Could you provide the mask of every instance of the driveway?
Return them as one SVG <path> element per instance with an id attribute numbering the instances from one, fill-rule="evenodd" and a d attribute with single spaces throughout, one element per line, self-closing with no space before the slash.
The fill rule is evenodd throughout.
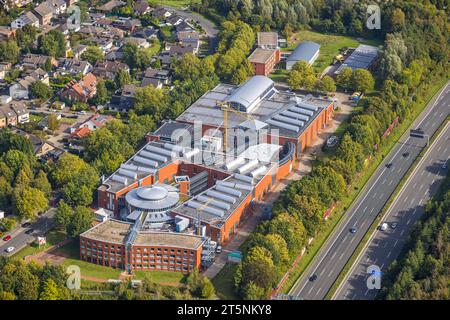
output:
<path id="1" fill-rule="evenodd" d="M 202 28 L 205 32 L 208 37 L 214 38 L 216 37 L 218 33 L 218 29 L 214 23 L 203 16 L 195 12 L 189 11 L 187 11 L 180 9 L 168 6 L 164 6 L 165 9 L 168 10 L 175 12 L 175 13 L 184 18 L 190 19 L 197 22 Z"/>

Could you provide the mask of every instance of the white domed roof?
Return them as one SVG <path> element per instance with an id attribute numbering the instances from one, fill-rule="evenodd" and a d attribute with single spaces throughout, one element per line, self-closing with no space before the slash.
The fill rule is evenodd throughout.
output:
<path id="1" fill-rule="evenodd" d="M 140 187 L 129 191 L 125 197 L 127 203 L 136 209 L 140 209 L 146 211 L 159 212 L 157 211 L 163 212 L 168 210 L 178 204 L 179 198 L 178 190 L 174 187 L 169 185 L 161 184 L 157 184 L 159 185 Z"/>
<path id="2" fill-rule="evenodd" d="M 138 188 L 140 189 L 136 191 L 136 193 L 140 199 L 147 200 L 156 201 L 165 199 L 168 195 L 169 191 L 163 187 L 159 186 L 152 186 L 154 187 L 142 188 Z"/>

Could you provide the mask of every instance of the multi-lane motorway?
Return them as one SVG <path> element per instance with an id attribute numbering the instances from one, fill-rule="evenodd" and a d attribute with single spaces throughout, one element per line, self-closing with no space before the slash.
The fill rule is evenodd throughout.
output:
<path id="1" fill-rule="evenodd" d="M 400 140 L 373 175 L 333 232 L 321 249 L 305 273 L 293 287 L 289 294 L 300 299 L 323 299 L 339 275 L 356 248 L 404 176 L 426 144 L 426 139 L 411 138 L 407 132 Z M 414 123 L 411 128 L 421 128 L 427 135 L 432 136 L 449 114 L 450 108 L 450 86 L 448 83 L 430 103 Z M 352 227 L 357 228 L 355 233 L 349 232 Z"/>
<path id="2" fill-rule="evenodd" d="M 450 156 L 450 123 L 448 123 L 421 160 L 384 216 L 382 220 L 389 224 L 396 223 L 395 229 L 391 228 L 385 231 L 378 230 L 374 233 L 353 265 L 348 274 L 334 295 L 334 299 L 344 299 L 359 300 L 375 298 L 378 290 L 368 288 L 366 283 L 368 278 L 367 267 L 374 265 L 381 269 L 381 283 L 382 281 L 382 273 L 399 254 L 405 241 L 405 235 L 409 234 L 411 228 L 424 212 L 425 204 L 437 191 L 448 170 L 448 160 Z"/>
<path id="3" fill-rule="evenodd" d="M 56 211 L 53 207 L 46 212 L 39 216 L 39 217 L 31 226 L 26 228 L 20 227 L 16 229 L 11 233 L 7 233 L 11 236 L 11 240 L 7 241 L 0 239 L 0 256 L 10 256 L 14 254 L 31 242 L 39 235 L 45 235 L 50 229 L 54 227 L 55 223 L 54 219 L 54 215 Z M 9 247 L 14 247 L 15 249 L 11 253 L 7 253 L 6 250 Z M 32 234 L 27 234 L 26 231 L 30 229 L 34 230 Z M 7 236 L 5 234 L 3 237 Z"/>

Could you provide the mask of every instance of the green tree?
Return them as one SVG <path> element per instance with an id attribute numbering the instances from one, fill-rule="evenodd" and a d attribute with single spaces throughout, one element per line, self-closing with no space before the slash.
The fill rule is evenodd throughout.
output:
<path id="1" fill-rule="evenodd" d="M 58 29 L 54 29 L 43 35 L 39 36 L 38 41 L 38 47 L 41 53 L 47 55 L 58 58 L 61 57 L 65 57 L 66 53 L 66 42 L 64 34 Z"/>
<path id="2" fill-rule="evenodd" d="M 116 73 L 115 78 L 116 88 L 122 88 L 123 86 L 131 83 L 131 78 L 129 72 L 125 70 L 120 70 Z"/>
<path id="3" fill-rule="evenodd" d="M 42 82 L 40 81 L 36 81 L 31 84 L 31 91 L 32 97 L 43 100 L 44 101 L 48 99 L 52 96 L 53 93 L 51 88 Z"/>
<path id="4" fill-rule="evenodd" d="M 10 40 L 8 41 L 0 41 L 0 61 L 7 62 L 14 64 L 18 62 L 19 56 L 19 48 L 17 45 L 16 41 Z"/>
<path id="5" fill-rule="evenodd" d="M 37 189 L 29 187 L 25 187 L 14 190 L 13 197 L 13 204 L 14 212 L 22 219 L 29 219 L 34 220 L 37 218 L 37 214 L 46 210 L 48 206 L 48 200 L 43 192 Z"/>
<path id="6" fill-rule="evenodd" d="M 86 207 L 78 206 L 75 210 L 73 215 L 70 220 L 69 224 L 67 226 L 67 234 L 72 237 L 76 237 L 85 231 L 86 231 L 92 227 L 93 218 L 93 214 L 90 209 Z"/>
<path id="7" fill-rule="evenodd" d="M 354 90 L 365 92 L 373 90 L 375 82 L 374 78 L 370 72 L 370 71 L 363 69 L 356 69 L 353 73 L 352 82 L 352 86 Z"/>
<path id="8" fill-rule="evenodd" d="M 103 52 L 101 48 L 96 46 L 89 46 L 86 50 L 81 56 L 82 60 L 86 60 L 87 61 L 93 65 L 98 61 L 100 61 L 102 60 L 104 56 Z"/>
<path id="9" fill-rule="evenodd" d="M 100 79 L 97 84 L 96 99 L 97 104 L 104 104 L 108 102 L 109 98 L 107 89 L 104 81 Z"/>
<path id="10" fill-rule="evenodd" d="M 73 211 L 71 207 L 63 200 L 61 200 L 58 205 L 58 207 L 55 215 L 55 219 L 57 223 L 60 228 L 65 230 L 70 223 L 73 215 Z"/>
<path id="11" fill-rule="evenodd" d="M 336 86 L 335 82 L 330 76 L 326 75 L 324 77 L 317 82 L 317 88 L 319 91 L 326 92 L 332 92 L 336 91 Z"/>
<path id="12" fill-rule="evenodd" d="M 351 68 L 347 67 L 341 70 L 336 79 L 336 84 L 340 87 L 346 91 L 352 88 L 352 85 L 353 71 Z"/>
<path id="13" fill-rule="evenodd" d="M 43 284 L 43 288 L 39 296 L 40 301 L 41 300 L 59 300 L 59 291 L 57 286 L 55 282 L 51 279 L 47 279 Z"/>
<path id="14" fill-rule="evenodd" d="M 60 126 L 60 122 L 58 119 L 56 114 L 50 114 L 48 117 L 48 119 L 47 126 L 50 131 L 54 131 L 58 130 Z"/>

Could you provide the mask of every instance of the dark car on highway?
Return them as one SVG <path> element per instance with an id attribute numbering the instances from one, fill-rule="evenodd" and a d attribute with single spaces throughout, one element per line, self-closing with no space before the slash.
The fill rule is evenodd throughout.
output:
<path id="1" fill-rule="evenodd" d="M 357 228 L 356 227 L 352 227 L 351 229 L 350 227 L 350 232 L 354 234 L 355 232 L 356 234 Z"/>
<path id="2" fill-rule="evenodd" d="M 408 152 L 406 152 L 402 154 L 404 156 L 402 157 L 406 157 L 405 158 L 409 156 L 411 154 Z"/>
<path id="3" fill-rule="evenodd" d="M 26 228 L 32 225 L 31 224 L 30 222 L 26 222 L 22 224 L 23 229 L 24 228 Z"/>
<path id="4" fill-rule="evenodd" d="M 309 281 L 313 282 L 317 279 L 317 275 L 316 274 L 312 274 L 314 275 L 310 276 Z"/>
<path id="5" fill-rule="evenodd" d="M 9 241 L 11 238 L 11 236 L 9 235 L 6 236 L 2 239 L 5 241 Z"/>
<path id="6" fill-rule="evenodd" d="M 386 168 L 391 168 L 392 167 L 392 163 L 388 163 L 387 165 L 386 163 Z"/>
<path id="7" fill-rule="evenodd" d="M 34 229 L 30 229 L 24 232 L 29 235 L 33 233 L 34 231 Z"/>

